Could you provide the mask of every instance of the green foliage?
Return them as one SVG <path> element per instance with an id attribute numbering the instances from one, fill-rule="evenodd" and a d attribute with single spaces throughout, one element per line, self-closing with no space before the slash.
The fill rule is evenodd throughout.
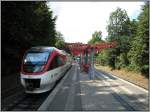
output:
<path id="1" fill-rule="evenodd" d="M 58 40 L 55 45 L 56 47 L 60 49 L 64 48 L 65 44 L 65 42 L 61 40 Z"/>
<path id="2" fill-rule="evenodd" d="M 2 2 L 1 4 L 2 14 L 1 12 L 2 22 L 2 71 L 3 69 L 2 74 L 5 75 L 7 71 L 11 71 L 8 73 L 15 73 L 20 71 L 20 66 L 23 55 L 26 50 L 31 47 L 36 46 L 54 46 L 56 41 L 55 20 L 55 19 L 57 19 L 52 17 L 52 11 L 47 7 L 46 2 L 39 2 L 33 1 L 27 2 L 29 1 L 22 2 L 18 2 L 10 1 L 8 2 Z"/>
<path id="3" fill-rule="evenodd" d="M 106 40 L 107 41 L 117 41 L 117 46 L 114 48 L 108 49 L 103 51 L 97 56 L 97 60 L 100 60 L 101 64 L 104 65 L 108 65 L 112 67 L 112 69 L 118 69 L 125 68 L 128 70 L 133 70 L 137 72 L 141 72 L 143 74 L 148 77 L 149 73 L 149 13 L 149 8 L 148 1 L 142 8 L 143 11 L 140 14 L 138 18 L 138 21 L 134 20 L 130 21 L 126 12 L 126 11 L 119 8 L 117 8 L 117 10 L 111 13 L 109 20 L 108 27 L 107 25 L 108 36 Z"/>
<path id="4" fill-rule="evenodd" d="M 126 59 L 122 59 L 122 58 L 126 58 L 127 57 L 127 53 L 129 50 L 129 46 L 130 46 L 129 42 L 131 39 L 130 37 L 131 33 L 129 29 L 130 29 L 130 21 L 128 16 L 125 10 L 120 9 L 122 8 L 117 8 L 116 11 L 112 12 L 109 18 L 109 22 L 107 27 L 108 35 L 107 40 L 110 41 L 115 41 L 117 42 L 117 46 L 111 50 L 110 49 L 108 54 L 109 60 L 109 64 L 114 70 L 117 66 L 118 69 L 122 67 L 123 67 L 124 64 L 128 64 L 129 63 L 125 63 L 124 60 L 129 61 Z"/>
<path id="5" fill-rule="evenodd" d="M 63 49 L 65 46 L 65 42 L 63 36 L 60 32 L 57 32 L 56 37 L 56 41 L 55 46 L 60 49 Z"/>
<path id="6" fill-rule="evenodd" d="M 138 23 L 134 18 L 131 22 L 130 20 L 129 27 L 130 33 L 130 37 L 133 38 L 136 36 Z M 132 38 L 132 40 L 133 40 L 133 39 Z"/>
<path id="7" fill-rule="evenodd" d="M 149 18 L 148 20 L 149 16 L 149 6 L 147 2 L 143 7 L 142 12 L 139 16 L 138 21 L 139 19 L 138 25 L 137 32 L 136 36 L 132 42 L 132 45 L 130 50 L 128 54 L 128 56 L 130 60 L 130 65 L 133 69 L 141 72 L 148 75 L 149 73 Z"/>
<path id="8" fill-rule="evenodd" d="M 103 66 L 108 64 L 108 56 L 107 58 L 108 53 L 108 49 L 103 49 L 105 50 L 101 51 L 101 54 L 100 52 L 96 58 L 100 63 L 102 66 L 103 64 Z"/>
<path id="9" fill-rule="evenodd" d="M 109 37 L 108 40 L 113 41 L 111 40 L 116 40 L 120 38 L 120 36 L 125 35 L 129 35 L 130 30 L 129 29 L 129 25 L 128 27 L 130 20 L 129 22 L 129 18 L 126 11 L 121 9 L 122 8 L 118 8 L 113 12 L 112 12 L 109 18 L 109 20 L 107 28 L 108 33 Z"/>
<path id="10" fill-rule="evenodd" d="M 117 57 L 115 64 L 116 62 L 116 68 L 119 69 L 124 68 L 128 65 L 129 61 L 127 57 L 127 54 L 126 53 L 122 53 L 118 56 Z"/>
<path id="11" fill-rule="evenodd" d="M 93 35 L 92 33 L 92 39 L 87 43 L 90 44 L 95 44 L 101 42 L 102 42 L 102 32 L 100 31 L 95 31 Z"/>

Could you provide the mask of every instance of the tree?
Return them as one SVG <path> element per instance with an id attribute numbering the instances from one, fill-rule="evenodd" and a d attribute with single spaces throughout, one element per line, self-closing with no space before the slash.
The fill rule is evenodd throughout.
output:
<path id="1" fill-rule="evenodd" d="M 129 46 L 130 36 L 132 33 L 130 31 L 129 27 L 130 21 L 128 16 L 125 10 L 120 9 L 122 8 L 117 8 L 116 11 L 112 12 L 110 15 L 108 24 L 107 28 L 108 34 L 107 40 L 110 41 L 116 41 L 117 43 L 117 47 L 115 48 L 109 49 L 108 58 L 109 56 L 108 61 L 109 59 L 109 64 L 114 70 L 116 67 L 120 67 L 119 68 L 121 67 L 117 65 L 120 63 L 123 63 L 120 65 L 127 65 L 128 63 L 127 53 L 129 50 Z M 118 60 L 118 59 L 122 52 L 123 53 L 124 53 L 123 57 L 125 58 L 122 60 Z"/>
<path id="2" fill-rule="evenodd" d="M 65 46 L 65 42 L 63 36 L 60 32 L 57 32 L 56 35 L 56 41 L 55 46 L 60 49 L 63 49 Z"/>
<path id="3" fill-rule="evenodd" d="M 149 45 L 149 6 L 148 1 L 142 8 L 142 12 L 140 14 L 138 18 L 139 21 L 138 24 L 136 37 L 134 39 L 132 43 L 131 50 L 129 51 L 128 56 L 130 60 L 130 67 L 135 70 L 147 75 L 148 77 L 149 71 L 149 47 L 148 49 Z"/>
<path id="4" fill-rule="evenodd" d="M 134 37 L 135 37 L 137 33 L 138 21 L 137 22 L 134 18 L 131 22 L 130 20 L 129 26 L 130 34 L 131 39 L 132 37 L 131 41 L 132 41 Z"/>
<path id="5" fill-rule="evenodd" d="M 100 64 L 104 66 L 104 65 L 108 65 L 108 56 L 107 58 L 108 54 L 108 49 L 105 49 L 101 51 L 98 55 L 97 57 L 96 55 L 96 59 L 99 63 L 100 61 Z"/>
<path id="6" fill-rule="evenodd" d="M 92 35 L 92 39 L 87 43 L 91 44 L 95 44 L 101 42 L 102 42 L 102 32 L 100 31 L 95 31 Z"/>
<path id="7" fill-rule="evenodd" d="M 18 2 L 11 1 L 7 2 L 2 2 L 1 4 L 2 8 L 2 14 L 1 12 L 2 18 L 2 76 L 3 76 L 7 74 L 11 74 L 19 72 L 22 58 L 25 51 L 31 47 L 36 46 L 41 46 L 39 45 L 46 46 L 54 46 L 56 41 L 55 20 L 56 18 L 52 16 L 52 12 L 48 7 L 45 2 L 38 2 L 32 1 Z"/>

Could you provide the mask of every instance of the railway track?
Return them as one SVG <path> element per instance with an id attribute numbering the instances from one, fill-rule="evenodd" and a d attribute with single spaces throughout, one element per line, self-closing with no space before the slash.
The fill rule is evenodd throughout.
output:
<path id="1" fill-rule="evenodd" d="M 2 98 L 2 103 L 1 110 L 4 111 L 29 111 L 29 110 L 32 111 L 36 111 L 39 107 L 45 100 L 48 96 L 53 91 L 57 85 L 65 75 L 62 75 L 64 76 L 59 79 L 51 90 L 47 92 L 39 94 L 26 94 L 23 89 L 20 89 L 20 91 L 18 91 L 18 88 L 14 88 L 13 91 L 17 90 L 16 91 L 15 93 L 14 91 L 13 94 L 10 95 L 10 93 L 7 97 L 6 95 L 5 98 Z M 69 70 L 71 67 L 64 73 L 66 74 Z M 9 92 L 11 92 L 12 93 L 12 88 L 10 91 L 6 91 Z"/>
<path id="2" fill-rule="evenodd" d="M 32 111 L 30 110 L 34 111 L 38 109 L 40 105 L 44 102 L 47 97 L 53 90 L 59 82 L 61 80 L 59 80 L 50 91 L 44 93 L 38 94 L 27 94 L 23 91 L 13 94 L 10 96 L 7 97 L 9 98 L 5 98 L 2 102 L 2 109 L 0 110 L 5 111 L 23 111 L 21 110 L 28 111 L 28 110 Z"/>
<path id="3" fill-rule="evenodd" d="M 38 109 L 38 108 L 47 97 L 50 93 L 51 92 L 48 92 L 40 94 L 27 94 L 23 92 L 25 91 L 20 91 L 20 92 L 12 94 L 13 95 L 9 96 L 6 98 L 2 100 L 2 106 L 1 110 L 3 111 L 20 110 L 34 110 Z"/>

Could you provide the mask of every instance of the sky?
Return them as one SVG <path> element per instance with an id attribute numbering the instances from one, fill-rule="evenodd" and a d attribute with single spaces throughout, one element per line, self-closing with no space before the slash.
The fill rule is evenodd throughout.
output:
<path id="1" fill-rule="evenodd" d="M 131 20 L 133 19 L 137 19 L 137 18 L 141 11 L 141 5 L 145 4 L 143 3 L 145 2 L 47 2 L 48 5 L 53 12 L 53 16 L 57 16 L 56 25 L 56 30 L 62 33 L 64 38 L 66 42 L 72 42 L 70 43 L 79 42 L 86 43 L 92 38 L 92 34 L 96 31 L 101 31 L 102 33 L 102 39 L 105 39 L 107 36 L 107 32 L 106 27 L 107 27 L 110 14 L 118 8 L 116 7 L 119 7 L 126 10 L 128 15 Z"/>

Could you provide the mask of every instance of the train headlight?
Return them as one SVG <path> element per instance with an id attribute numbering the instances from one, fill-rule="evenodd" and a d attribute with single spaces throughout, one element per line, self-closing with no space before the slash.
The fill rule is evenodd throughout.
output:
<path id="1" fill-rule="evenodd" d="M 27 61 L 27 59 L 25 59 L 24 62 L 25 64 Z"/>

